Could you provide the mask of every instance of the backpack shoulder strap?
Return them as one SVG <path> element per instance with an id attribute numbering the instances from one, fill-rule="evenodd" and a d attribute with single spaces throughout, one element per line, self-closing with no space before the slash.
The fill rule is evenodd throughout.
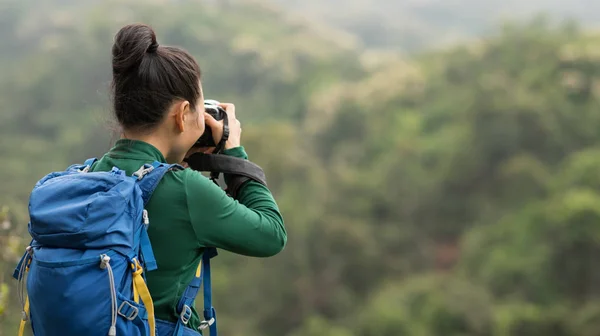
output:
<path id="1" fill-rule="evenodd" d="M 204 321 L 201 322 L 200 329 L 204 329 L 209 326 L 210 334 L 211 335 L 217 336 L 216 312 L 212 304 L 211 282 L 210 259 L 218 255 L 217 248 L 208 248 L 204 250 L 202 262 L 203 266 L 203 276 L 204 286 L 203 284 L 204 291 L 203 295 L 204 297 Z"/>
<path id="2" fill-rule="evenodd" d="M 151 164 L 145 164 L 137 171 L 133 175 L 137 180 L 139 186 L 143 193 L 142 197 L 144 201 L 144 205 L 146 205 L 160 181 L 168 171 L 172 170 L 176 170 L 183 169 L 183 167 L 177 164 L 167 164 L 156 161 Z"/>
<path id="3" fill-rule="evenodd" d="M 136 178 L 136 181 L 142 192 L 143 205 L 146 206 L 153 193 L 160 181 L 168 171 L 172 170 L 183 169 L 182 166 L 175 164 L 167 164 L 156 161 L 151 164 L 144 164 L 139 170 L 134 173 L 132 177 Z M 139 243 L 144 266 L 147 271 L 151 271 L 157 269 L 157 264 L 153 252 L 147 230 L 147 226 L 142 229 Z M 144 224 L 148 225 L 149 221 L 146 210 L 144 208 Z"/>
<path id="4" fill-rule="evenodd" d="M 204 319 L 200 324 L 199 329 L 202 330 L 209 328 L 211 336 L 217 335 L 216 312 L 212 304 L 211 281 L 210 259 L 218 255 L 217 248 L 205 248 L 202 258 L 195 276 L 185 290 L 177 305 L 177 310 L 180 314 L 172 336 L 183 336 L 185 328 L 192 316 L 192 312 L 191 307 L 194 307 L 194 302 L 201 286 L 203 285 L 204 293 Z"/>
<path id="5" fill-rule="evenodd" d="M 84 166 L 89 166 L 91 168 L 93 164 L 95 164 L 97 162 L 97 158 L 91 158 L 87 159 L 84 163 Z"/>
<path id="6" fill-rule="evenodd" d="M 93 165 L 94 164 L 98 161 L 97 158 L 90 158 L 86 160 L 85 160 L 83 164 L 73 164 L 69 166 L 62 172 L 60 173 L 67 172 L 71 172 L 75 171 L 82 172 L 86 172 L 90 171 Z"/>

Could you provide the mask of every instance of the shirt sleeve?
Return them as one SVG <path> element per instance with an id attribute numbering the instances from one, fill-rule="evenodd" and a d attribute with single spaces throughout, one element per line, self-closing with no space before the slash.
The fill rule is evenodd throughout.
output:
<path id="1" fill-rule="evenodd" d="M 287 234 L 282 216 L 274 199 L 269 189 L 256 181 L 248 181 L 241 186 L 236 200 L 230 197 L 218 186 L 200 173 L 186 168 L 186 179 L 185 184 L 188 208 L 191 222 L 200 245 L 204 247 L 216 247 L 238 254 L 257 257 L 267 257 L 275 255 L 283 250 L 287 242 Z M 243 147 L 237 147 L 224 152 L 224 154 L 248 159 Z"/>

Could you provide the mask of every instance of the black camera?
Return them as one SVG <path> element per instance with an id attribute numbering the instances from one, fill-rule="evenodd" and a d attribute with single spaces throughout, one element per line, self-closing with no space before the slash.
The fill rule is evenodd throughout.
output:
<path id="1" fill-rule="evenodd" d="M 236 199 L 238 190 L 248 179 L 253 180 L 267 186 L 265 176 L 261 167 L 245 159 L 235 157 L 221 154 L 229 135 L 228 117 L 225 109 L 219 106 L 219 102 L 215 100 L 204 100 L 205 111 L 218 121 L 222 121 L 223 127 L 222 138 L 215 144 L 212 133 L 212 129 L 207 125 L 204 132 L 200 138 L 195 142 L 194 147 L 214 147 L 214 150 L 210 153 L 197 152 L 184 159 L 191 169 L 201 172 L 210 172 L 210 177 L 213 182 L 220 186 L 217 181 L 221 173 L 234 176 L 228 181 L 226 193 Z"/>
<path id="2" fill-rule="evenodd" d="M 227 116 L 226 112 L 223 108 L 218 105 L 219 103 L 218 101 L 209 99 L 204 101 L 204 105 L 205 111 L 218 121 L 224 120 L 224 131 L 227 129 Z M 215 147 L 216 145 L 214 141 L 212 133 L 212 129 L 206 124 L 205 130 L 201 137 L 198 139 L 194 145 L 194 147 Z M 223 134 L 228 136 L 228 132 L 225 132 Z"/>

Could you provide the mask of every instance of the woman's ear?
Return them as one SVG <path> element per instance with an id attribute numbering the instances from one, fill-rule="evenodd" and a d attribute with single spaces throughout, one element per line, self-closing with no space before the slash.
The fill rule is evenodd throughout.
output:
<path id="1" fill-rule="evenodd" d="M 171 113 L 175 120 L 175 127 L 178 132 L 183 133 L 185 126 L 186 118 L 189 118 L 189 114 L 190 106 L 189 102 L 187 100 L 185 101 L 176 102 L 172 109 Z"/>

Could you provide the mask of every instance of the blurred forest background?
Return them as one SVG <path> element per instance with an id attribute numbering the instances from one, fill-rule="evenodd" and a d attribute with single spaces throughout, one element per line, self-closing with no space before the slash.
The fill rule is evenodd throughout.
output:
<path id="1" fill-rule="evenodd" d="M 211 1 L 105 0 L 0 0 L 0 335 L 15 335 L 20 317 L 16 283 L 10 275 L 27 242 L 27 197 L 35 182 L 45 174 L 107 151 L 115 140 L 108 93 L 112 38 L 121 25 L 140 21 L 154 26 L 160 43 L 183 46 L 196 56 L 204 72 L 205 96 L 235 103 L 244 128 L 243 141 L 251 160 L 263 166 L 284 215 L 289 233 L 288 247 L 278 256 L 266 260 L 244 258 L 224 252 L 214 261 L 214 294 L 221 335 L 270 336 L 600 336 L 600 35 L 593 30 L 600 17 L 600 2 L 589 0 L 355 0 L 215 0 Z"/>

